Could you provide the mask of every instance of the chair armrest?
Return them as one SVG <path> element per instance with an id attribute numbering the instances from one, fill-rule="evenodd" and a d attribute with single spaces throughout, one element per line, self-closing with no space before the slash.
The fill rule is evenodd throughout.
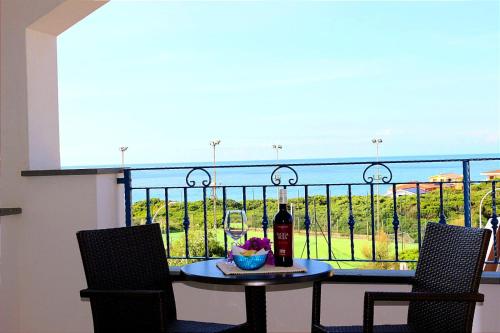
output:
<path id="1" fill-rule="evenodd" d="M 380 301 L 440 301 L 463 302 L 461 301 L 470 302 L 484 302 L 484 295 L 479 293 L 447 293 L 425 292 L 365 292 L 365 300 Z"/>
<path id="2" fill-rule="evenodd" d="M 134 300 L 147 300 L 150 302 L 158 303 L 157 311 L 153 312 L 153 315 L 158 316 L 160 328 L 160 332 L 166 332 L 166 326 L 164 310 L 162 305 L 166 298 L 167 294 L 166 290 L 111 290 L 89 289 L 84 289 L 80 291 L 80 296 L 83 298 L 97 299 L 102 298 L 112 299 L 115 301 L 136 299 Z"/>
<path id="3" fill-rule="evenodd" d="M 80 295 L 82 298 L 103 297 L 128 298 L 159 298 L 166 295 L 166 291 L 162 290 L 107 290 L 89 289 L 85 289 L 80 291 Z"/>
<path id="4" fill-rule="evenodd" d="M 395 302 L 402 301 L 430 301 L 453 302 L 484 302 L 484 295 L 479 293 L 445 293 L 423 292 L 365 292 L 363 322 L 363 333 L 373 333 L 374 309 L 375 301 L 391 301 Z"/>

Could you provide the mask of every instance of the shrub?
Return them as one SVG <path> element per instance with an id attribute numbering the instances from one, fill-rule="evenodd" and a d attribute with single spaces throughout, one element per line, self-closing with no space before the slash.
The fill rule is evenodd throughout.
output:
<path id="1" fill-rule="evenodd" d="M 193 229 L 189 231 L 189 256 L 205 256 L 205 241 L 204 232 L 201 230 L 195 230 Z M 224 247 L 217 241 L 215 232 L 211 230 L 208 233 L 208 248 L 210 257 L 220 257 L 224 256 Z M 171 244 L 170 251 L 171 256 L 185 256 L 185 237 L 182 237 Z M 169 262 L 170 265 L 178 266 L 197 261 L 196 259 L 171 259 Z"/>

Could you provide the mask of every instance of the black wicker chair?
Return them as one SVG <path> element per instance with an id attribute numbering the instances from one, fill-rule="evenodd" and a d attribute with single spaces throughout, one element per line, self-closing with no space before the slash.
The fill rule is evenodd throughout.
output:
<path id="1" fill-rule="evenodd" d="M 321 283 L 315 283 L 313 290 L 312 332 L 336 332 L 348 333 L 361 332 L 365 333 L 436 332 L 445 333 L 450 332 L 471 332 L 476 301 L 481 303 L 485 298 L 478 290 L 488 243 L 491 234 L 491 230 L 460 227 L 433 223 L 428 223 L 426 228 L 425 237 L 422 245 L 411 292 L 365 292 L 364 304 L 363 326 L 347 326 L 327 327 L 320 325 Z M 373 325 L 374 315 L 374 306 L 376 301 L 409 301 L 407 325 Z"/>
<path id="2" fill-rule="evenodd" d="M 79 231 L 77 235 L 88 287 L 80 292 L 81 297 L 90 299 L 95 333 L 132 332 L 136 333 L 151 332 L 232 332 L 239 331 L 242 326 L 212 323 L 177 320 L 174 294 L 160 229 L 159 224 L 152 224 L 143 226 L 97 230 Z"/>

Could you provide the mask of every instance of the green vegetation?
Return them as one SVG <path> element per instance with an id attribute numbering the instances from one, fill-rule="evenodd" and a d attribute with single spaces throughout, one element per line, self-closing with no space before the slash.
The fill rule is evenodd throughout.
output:
<path id="1" fill-rule="evenodd" d="M 324 259 L 328 258 L 328 245 L 324 235 L 319 233 L 310 233 L 310 257 Z M 350 240 L 344 237 L 342 238 L 332 237 L 332 258 L 345 259 L 351 258 L 351 247 Z M 170 234 L 171 256 L 185 256 L 185 232 L 174 232 Z M 354 253 L 356 259 L 371 259 L 371 239 L 357 238 L 354 241 Z M 217 246 L 217 250 L 213 250 L 213 244 L 224 244 L 224 231 L 219 228 L 216 239 L 214 231 L 209 233 L 209 250 L 210 256 L 224 256 L 224 249 L 223 245 Z M 189 238 L 189 250 L 191 256 L 204 256 L 204 240 L 203 233 L 199 232 L 197 236 L 190 233 Z M 385 264 L 381 265 L 361 262 L 339 261 L 331 261 L 330 263 L 336 268 L 350 269 L 359 268 L 389 268 L 390 265 Z M 306 241 L 306 236 L 304 232 L 294 234 L 294 256 L 298 258 L 307 258 Z M 394 256 L 394 242 L 386 242 L 386 244 L 379 244 L 380 239 L 377 239 L 377 251 L 378 257 L 383 256 L 393 260 Z M 405 260 L 415 260 L 418 254 L 417 244 L 399 243 L 399 249 L 400 255 L 407 252 L 417 254 L 413 257 L 406 257 Z M 248 233 L 248 237 L 263 237 L 263 231 L 251 229 Z M 169 262 L 173 265 L 183 265 L 194 260 L 177 259 L 173 259 Z M 228 249 L 231 245 L 231 240 L 228 238 Z M 396 269 L 398 266 L 391 263 Z M 273 235 L 268 235 L 271 239 Z M 166 235 L 164 235 L 165 239 L 166 244 Z"/>
<path id="2" fill-rule="evenodd" d="M 401 260 L 415 260 L 418 255 L 417 207 L 416 196 L 402 196 L 397 199 L 397 211 L 399 220 L 398 239 L 398 251 Z M 351 259 L 348 219 L 349 209 L 347 196 L 332 196 L 330 200 L 330 214 L 333 257 L 337 259 Z M 311 220 L 310 239 L 310 254 L 312 258 L 328 258 L 327 227 L 327 207 L 326 196 L 317 195 L 309 197 L 309 215 Z M 352 196 L 352 202 L 355 221 L 354 232 L 354 251 L 356 259 L 371 259 L 371 219 L 370 196 Z M 395 258 L 393 219 L 393 197 L 379 196 L 379 208 L 380 228 L 376 234 L 376 259 L 390 260 Z M 203 200 L 188 202 L 188 212 L 190 224 L 189 249 L 191 256 L 204 256 L 204 229 Z M 183 223 L 184 217 L 184 204 L 180 202 L 169 202 L 169 209 L 171 256 L 185 256 Z M 216 200 L 216 211 L 217 229 L 213 230 L 214 222 L 212 200 L 207 200 L 207 220 L 209 232 L 209 251 L 211 256 L 220 256 L 224 255 L 222 221 L 222 200 Z M 463 225 L 463 195 L 461 189 L 444 188 L 444 213 L 449 224 Z M 288 201 L 294 209 L 293 213 L 295 221 L 295 257 L 306 257 L 304 220 L 305 210 L 304 198 L 293 198 Z M 427 221 L 439 221 L 439 191 L 432 191 L 421 196 L 421 211 L 422 231 Z M 263 237 L 262 226 L 263 204 L 261 200 L 247 200 L 248 223 L 250 227 L 249 236 Z M 473 225 L 478 226 L 479 202 L 486 192 L 491 189 L 491 184 L 476 184 L 471 186 L 471 198 Z M 388 263 L 369 263 L 342 261 L 333 261 L 334 267 L 349 268 L 371 268 L 398 269 L 400 264 Z M 151 214 L 157 213 L 155 221 L 160 223 L 165 234 L 166 219 L 163 199 L 151 198 Z M 146 212 L 146 201 L 137 201 L 133 206 L 133 224 L 145 224 Z M 267 207 L 269 224 L 268 235 L 272 241 L 272 218 L 277 208 L 277 199 L 267 199 Z M 487 220 L 491 212 L 491 198 L 487 197 L 483 203 L 483 219 Z M 242 202 L 228 199 L 226 203 L 228 209 L 243 209 Z M 182 264 L 187 260 L 175 260 L 172 264 Z M 415 266 L 410 263 L 409 268 Z"/>

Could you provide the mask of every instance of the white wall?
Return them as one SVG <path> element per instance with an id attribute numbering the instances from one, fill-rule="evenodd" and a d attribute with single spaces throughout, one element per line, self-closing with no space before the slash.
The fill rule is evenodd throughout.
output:
<path id="1" fill-rule="evenodd" d="M 245 321 L 244 287 L 236 287 L 210 286 L 203 284 L 187 282 L 174 284 L 179 319 L 219 322 L 237 324 Z M 309 332 L 311 320 L 312 288 L 310 284 L 301 284 L 293 287 L 287 286 L 276 286 L 268 287 L 267 298 L 267 316 L 269 332 Z M 321 323 L 325 325 L 362 325 L 364 291 L 409 291 L 409 286 L 405 285 L 367 284 L 353 284 L 329 283 L 322 286 L 322 296 Z M 492 333 L 500 332 L 500 322 L 498 316 L 498 310 L 500 295 L 500 285 L 482 285 L 480 291 L 486 294 L 485 302 L 476 307 L 473 332 Z M 375 324 L 394 324 L 406 322 L 407 306 L 400 304 L 395 306 L 383 305 L 375 306 Z"/>
<path id="2" fill-rule="evenodd" d="M 60 167 L 59 127 L 57 72 L 57 49 L 56 36 L 30 29 L 26 29 L 26 57 L 27 79 L 27 101 L 28 147 L 29 169 L 48 169 Z"/>
<path id="3" fill-rule="evenodd" d="M 19 225 L 18 252 L 19 321 L 19 332 L 44 332 L 48 333 L 65 332 L 90 332 L 92 328 L 90 308 L 87 302 L 81 302 L 78 291 L 86 287 L 82 264 L 76 238 L 76 232 L 80 230 L 115 227 L 119 225 L 117 198 L 123 186 L 116 184 L 117 174 L 103 175 L 33 177 L 27 178 L 27 190 L 22 216 L 22 221 Z"/>
<path id="4" fill-rule="evenodd" d="M 22 222 L 22 217 L 18 215 L 0 217 L 0 332 L 18 332 L 19 317 L 17 291 L 17 247 L 15 244 L 19 234 L 17 226 Z"/>
<path id="5" fill-rule="evenodd" d="M 26 302 L 25 289 L 31 290 L 35 288 L 26 285 L 29 281 L 44 273 L 29 268 L 24 259 L 30 262 L 37 258 L 32 267 L 42 267 L 43 257 L 26 258 L 28 254 L 24 244 L 35 237 L 39 243 L 50 242 L 50 238 L 38 240 L 35 233 L 37 223 L 49 229 L 53 229 L 61 223 L 54 214 L 52 222 L 40 220 L 37 215 L 44 215 L 44 211 L 33 212 L 30 208 L 32 196 L 53 195 L 38 188 L 33 188 L 28 180 L 21 177 L 20 172 L 29 168 L 38 168 L 59 167 L 59 150 L 56 57 L 56 36 L 67 28 L 105 3 L 107 1 L 21 0 L 0 0 L 0 207 L 21 207 L 26 214 L 15 216 L 1 217 L 0 225 L 0 332 L 19 332 L 20 325 L 31 325 L 23 322 L 20 314 L 26 309 L 21 309 L 21 303 Z M 61 193 L 54 192 L 55 197 L 64 196 L 65 189 L 61 187 Z M 94 204 L 92 213 L 95 220 L 98 207 Z M 35 255 L 40 248 L 28 247 Z M 48 206 L 54 212 L 58 206 Z M 34 301 L 43 303 L 43 299 Z M 46 249 L 50 254 L 52 250 Z M 44 232 L 39 233 L 46 236 Z"/>
<path id="6" fill-rule="evenodd" d="M 23 215 L 1 217 L 0 226 L 0 333 L 19 333 L 38 332 L 42 333 L 91 332 L 92 328 L 90 306 L 79 298 L 79 290 L 86 287 L 83 269 L 75 233 L 80 230 L 123 226 L 123 186 L 116 183 L 118 174 L 95 175 L 24 177 Z"/>

